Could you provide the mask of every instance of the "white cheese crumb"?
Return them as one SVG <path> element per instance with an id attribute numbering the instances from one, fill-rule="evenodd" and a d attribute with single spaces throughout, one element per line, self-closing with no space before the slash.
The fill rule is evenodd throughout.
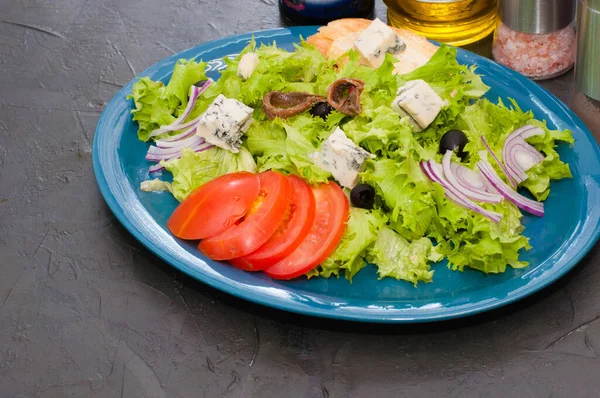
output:
<path id="1" fill-rule="evenodd" d="M 245 80 L 249 79 L 259 63 L 259 58 L 257 54 L 252 52 L 248 52 L 242 56 L 238 65 L 237 74 L 239 77 Z"/>
<path id="2" fill-rule="evenodd" d="M 344 187 L 351 188 L 355 185 L 365 160 L 374 156 L 362 148 L 358 146 L 345 135 L 344 131 L 338 127 L 328 138 L 323 145 L 321 151 L 309 154 L 309 159 L 318 167 L 331 173 L 336 180 Z"/>
<path id="3" fill-rule="evenodd" d="M 200 117 L 196 131 L 197 135 L 204 138 L 208 143 L 230 151 L 235 153 L 239 152 L 242 142 L 241 137 L 247 130 L 252 122 L 253 109 L 234 99 L 230 99 L 220 94 Z"/>
<path id="4" fill-rule="evenodd" d="M 402 53 L 405 49 L 406 45 L 396 33 L 396 32 L 380 20 L 375 18 L 368 28 L 361 32 L 358 37 L 354 42 L 354 47 L 368 65 L 374 68 L 380 67 L 384 61 L 386 52 L 394 55 Z"/>
<path id="5" fill-rule="evenodd" d="M 403 117 L 408 117 L 409 122 L 415 131 L 421 131 L 430 125 L 437 116 L 443 107 L 447 105 L 447 101 L 445 101 L 433 90 L 429 84 L 420 79 L 407 82 L 404 86 L 399 88 L 397 95 L 391 106 L 394 111 Z"/>

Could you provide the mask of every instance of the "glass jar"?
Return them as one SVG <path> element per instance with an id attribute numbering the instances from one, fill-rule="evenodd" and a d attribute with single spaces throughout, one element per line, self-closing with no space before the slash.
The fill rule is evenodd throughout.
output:
<path id="1" fill-rule="evenodd" d="M 556 32 L 543 34 L 531 34 L 512 30 L 500 21 L 495 33 L 492 49 L 493 58 L 498 62 L 534 80 L 541 80 L 551 78 L 563 74 L 573 66 L 576 52 L 576 36 L 574 27 L 571 25 Z"/>
<path id="2" fill-rule="evenodd" d="M 569 70 L 574 64 L 576 51 L 576 33 L 574 25 L 575 2 L 570 0 L 500 0 L 500 18 L 494 36 L 492 51 L 493 58 L 500 63 L 534 80 L 541 80 L 551 78 L 562 74 Z"/>
<path id="3" fill-rule="evenodd" d="M 475 42 L 491 34 L 495 28 L 497 12 L 497 0 L 383 0 L 388 8 L 387 17 L 390 25 L 397 27 L 411 30 L 428 38 L 434 40 L 460 46 Z"/>

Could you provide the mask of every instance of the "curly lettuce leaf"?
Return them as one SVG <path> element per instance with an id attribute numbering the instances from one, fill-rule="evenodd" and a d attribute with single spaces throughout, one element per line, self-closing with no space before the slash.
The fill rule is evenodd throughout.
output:
<path id="1" fill-rule="evenodd" d="M 394 73 L 394 63 L 396 61 L 391 54 L 386 54 L 386 58 L 380 67 L 375 69 L 363 65 L 359 62 L 360 56 L 356 51 L 352 50 L 348 52 L 349 61 L 339 71 L 335 78 L 351 78 L 358 79 L 364 82 L 365 86 L 361 98 L 361 104 L 364 110 L 374 109 L 383 106 L 389 107 L 396 94 L 398 87 L 398 81 Z"/>
<path id="2" fill-rule="evenodd" d="M 246 145 L 249 151 L 257 161 L 257 168 L 259 172 L 270 170 L 275 170 L 287 173 L 293 173 L 295 168 L 288 155 L 286 149 L 285 142 L 287 135 L 283 126 L 279 123 L 271 121 L 261 123 L 253 123 L 250 127 L 246 134 L 247 138 Z"/>
<path id="3" fill-rule="evenodd" d="M 173 99 L 166 94 L 166 88 L 162 82 L 155 82 L 147 77 L 143 77 L 133 85 L 132 94 L 127 97 L 127 99 L 133 99 L 135 108 L 131 111 L 134 121 L 138 122 L 138 138 L 143 141 L 147 141 L 151 132 L 163 125 L 167 125 L 173 122 L 177 118 L 173 115 L 178 103 L 171 100 Z"/>
<path id="4" fill-rule="evenodd" d="M 300 115 L 283 121 L 279 119 L 253 124 L 247 132 L 247 145 L 251 154 L 257 158 L 258 170 L 263 171 L 274 169 L 288 174 L 292 173 L 300 176 L 308 182 L 314 184 L 327 181 L 331 174 L 319 168 L 309 159 L 308 155 L 316 151 L 321 142 L 326 138 L 331 131 L 330 128 L 336 124 L 336 116 L 334 115 L 325 122 L 320 119 L 304 115 Z"/>
<path id="5" fill-rule="evenodd" d="M 438 217 L 435 218 L 428 235 L 438 242 L 435 251 L 448 259 L 448 267 L 454 270 L 463 271 L 466 266 L 487 273 L 505 272 L 507 264 L 514 268 L 522 268 L 528 264 L 519 260 L 519 254 L 521 250 L 529 250 L 530 246 L 527 238 L 522 235 L 524 228 L 521 223 L 522 214 L 518 208 L 511 203 L 507 201 L 495 205 L 489 204 L 482 205 L 487 209 L 501 213 L 503 217 L 499 223 L 495 223 L 480 214 L 466 209 L 447 199 L 442 188 L 437 184 L 433 196 L 435 200 Z"/>
<path id="6" fill-rule="evenodd" d="M 368 162 L 366 170 L 361 175 L 362 181 L 375 187 L 377 193 L 382 197 L 389 212 L 390 222 L 391 227 L 405 238 L 410 240 L 417 239 L 425 235 L 435 215 L 435 204 L 431 194 L 432 184 L 422 172 L 418 163 L 414 158 L 410 157 L 400 161 L 385 159 L 377 160 Z"/>
<path id="7" fill-rule="evenodd" d="M 200 81 L 206 79 L 205 68 L 206 70 L 207 63 L 203 62 L 197 62 L 193 60 L 180 59 L 176 63 L 170 80 L 166 87 L 166 95 L 171 98 L 176 98 L 179 102 L 178 114 L 184 110 L 187 105 L 191 86 Z"/>
<path id="8" fill-rule="evenodd" d="M 277 44 L 256 46 L 253 40 L 235 59 L 225 59 L 227 67 L 222 73 L 214 90 L 218 90 L 228 98 L 234 98 L 256 109 L 255 117 L 262 120 L 266 119 L 261 109 L 263 96 L 268 92 L 276 90 L 281 91 L 301 91 L 324 95 L 330 82 L 334 80 L 335 73 L 330 62 L 315 48 L 303 42 L 295 46 L 295 51 L 291 52 L 276 47 Z M 242 55 L 250 51 L 256 52 L 260 60 L 258 65 L 249 79 L 243 80 L 237 74 L 237 69 Z"/>
<path id="9" fill-rule="evenodd" d="M 412 80 L 421 79 L 429 83 L 439 95 L 445 98 L 451 96 L 455 102 L 468 98 L 481 98 L 490 88 L 482 81 L 481 76 L 475 72 L 476 67 L 459 64 L 456 58 L 458 49 L 442 44 L 429 61 L 424 65 L 406 74 L 399 75 L 399 80 L 405 82 Z M 454 91 L 456 92 L 454 96 L 449 95 Z"/>
<path id="10" fill-rule="evenodd" d="M 568 130 L 551 130 L 547 128 L 546 123 L 534 119 L 532 111 L 524 112 L 513 99 L 508 107 L 500 98 L 497 105 L 486 99 L 482 99 L 466 108 L 459 118 L 457 126 L 463 130 L 470 140 L 465 149 L 470 154 L 469 162 L 472 169 L 479 159 L 477 152 L 485 149 L 481 140 L 481 134 L 485 135 L 487 141 L 498 158 L 502 161 L 502 147 L 507 137 L 515 130 L 526 124 L 538 126 L 544 131 L 544 135 L 531 137 L 526 140 L 545 156 L 544 160 L 527 172 L 528 178 L 519 185 L 528 189 L 537 200 L 541 201 L 546 199 L 550 192 L 550 181 L 572 177 L 569 166 L 561 160 L 555 149 L 559 141 L 574 144 L 572 133 Z M 503 176 L 502 170 L 497 169 L 498 175 Z"/>
<path id="11" fill-rule="evenodd" d="M 523 228 L 520 222 L 522 215 L 518 208 L 508 201 L 496 205 L 490 204 L 482 204 L 486 209 L 502 213 L 503 217 L 500 223 L 495 223 L 480 214 L 466 209 L 447 199 L 441 186 L 430 182 L 420 169 L 417 161 L 409 157 L 400 162 L 390 159 L 384 159 L 370 162 L 366 170 L 362 175 L 363 181 L 372 184 L 383 199 L 390 218 L 388 226 L 400 235 L 405 240 L 413 242 L 424 237 L 435 239 L 438 243 L 434 252 L 447 258 L 452 269 L 462 271 L 466 266 L 488 273 L 503 272 L 507 265 L 517 268 L 526 265 L 518 260 L 519 252 L 523 249 L 529 249 L 528 239 L 521 235 Z"/>
<path id="12" fill-rule="evenodd" d="M 287 135 L 285 142 L 286 151 L 289 158 L 296 168 L 297 174 L 310 183 L 314 184 L 322 182 L 326 182 L 331 175 L 328 171 L 323 170 L 315 165 L 307 156 L 317 150 L 319 140 L 318 136 L 319 132 L 314 129 L 311 130 L 298 128 L 296 124 L 290 124 L 282 122 Z M 299 116 L 296 120 L 309 117 L 303 116 Z"/>
<path id="13" fill-rule="evenodd" d="M 240 151 L 236 154 L 217 147 L 213 147 L 205 151 L 199 152 L 195 152 L 188 148 L 182 149 L 182 156 L 178 159 L 167 161 L 161 161 L 161 163 L 173 176 L 173 181 L 171 185 L 171 192 L 178 201 L 183 201 L 192 191 L 205 183 L 225 174 L 240 171 L 256 172 L 256 165 L 251 155 L 243 146 Z"/>
<path id="14" fill-rule="evenodd" d="M 546 199 L 550 192 L 550 181 L 573 177 L 572 176 L 569 165 L 562 161 L 556 149 L 557 141 L 561 141 L 573 145 L 574 141 L 571 130 L 549 130 L 544 122 L 533 119 L 528 123 L 542 128 L 546 133 L 542 136 L 538 136 L 530 137 L 527 141 L 538 150 L 545 155 L 544 161 L 527 171 L 528 178 L 520 184 L 531 192 L 538 201 L 542 201 Z"/>
<path id="15" fill-rule="evenodd" d="M 135 108 L 131 112 L 133 116 L 133 120 L 138 122 L 138 138 L 143 141 L 147 141 L 151 132 L 163 125 L 171 124 L 187 105 L 191 86 L 197 82 L 206 78 L 205 71 L 207 63 L 181 59 L 177 62 L 170 80 L 166 87 L 160 80 L 156 82 L 147 77 L 143 77 L 133 85 L 132 93 L 126 99 L 133 99 Z"/>
<path id="16" fill-rule="evenodd" d="M 433 250 L 433 245 L 430 239 L 423 237 L 410 242 L 389 228 L 385 227 L 380 230 L 374 245 L 367 252 L 367 260 L 377 266 L 379 278 L 389 277 L 410 282 L 417 286 L 418 282 L 432 282 L 433 272 L 430 268 L 429 261 L 441 261 L 441 256 Z"/>
<path id="17" fill-rule="evenodd" d="M 343 269 L 345 278 L 351 281 L 354 276 L 363 268 L 366 266 L 365 256 L 366 250 L 377 238 L 379 230 L 385 225 L 387 218 L 384 213 L 378 210 L 368 210 L 357 208 L 351 208 L 347 225 L 342 238 L 339 244 L 335 250 L 321 265 L 307 273 L 308 277 L 316 276 L 329 277 L 333 275 L 338 276 Z"/>

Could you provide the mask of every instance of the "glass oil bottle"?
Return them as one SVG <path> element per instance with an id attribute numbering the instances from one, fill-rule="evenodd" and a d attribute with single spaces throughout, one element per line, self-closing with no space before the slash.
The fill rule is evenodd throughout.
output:
<path id="1" fill-rule="evenodd" d="M 496 24 L 497 14 L 497 0 L 383 0 L 388 8 L 387 15 L 388 23 L 396 27 L 412 30 L 430 39 L 458 46 L 469 44 L 484 38 L 493 32 Z"/>

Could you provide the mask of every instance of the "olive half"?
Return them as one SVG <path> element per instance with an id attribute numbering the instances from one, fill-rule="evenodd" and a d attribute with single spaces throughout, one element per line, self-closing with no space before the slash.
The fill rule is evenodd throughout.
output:
<path id="1" fill-rule="evenodd" d="M 460 130 L 448 130 L 441 138 L 439 148 L 439 154 L 445 154 L 449 150 L 453 151 L 458 148 L 457 156 L 464 160 L 468 154 L 464 150 L 465 146 L 468 142 L 467 136 Z"/>
<path id="2" fill-rule="evenodd" d="M 332 112 L 333 108 L 326 102 L 319 102 L 312 107 L 309 112 L 313 117 L 319 117 L 323 119 L 324 120 L 326 120 L 328 115 Z"/>
<path id="3" fill-rule="evenodd" d="M 358 184 L 351 190 L 350 194 L 350 198 L 352 205 L 359 208 L 368 209 L 373 209 L 375 201 L 375 189 L 371 186 L 367 184 Z"/>

